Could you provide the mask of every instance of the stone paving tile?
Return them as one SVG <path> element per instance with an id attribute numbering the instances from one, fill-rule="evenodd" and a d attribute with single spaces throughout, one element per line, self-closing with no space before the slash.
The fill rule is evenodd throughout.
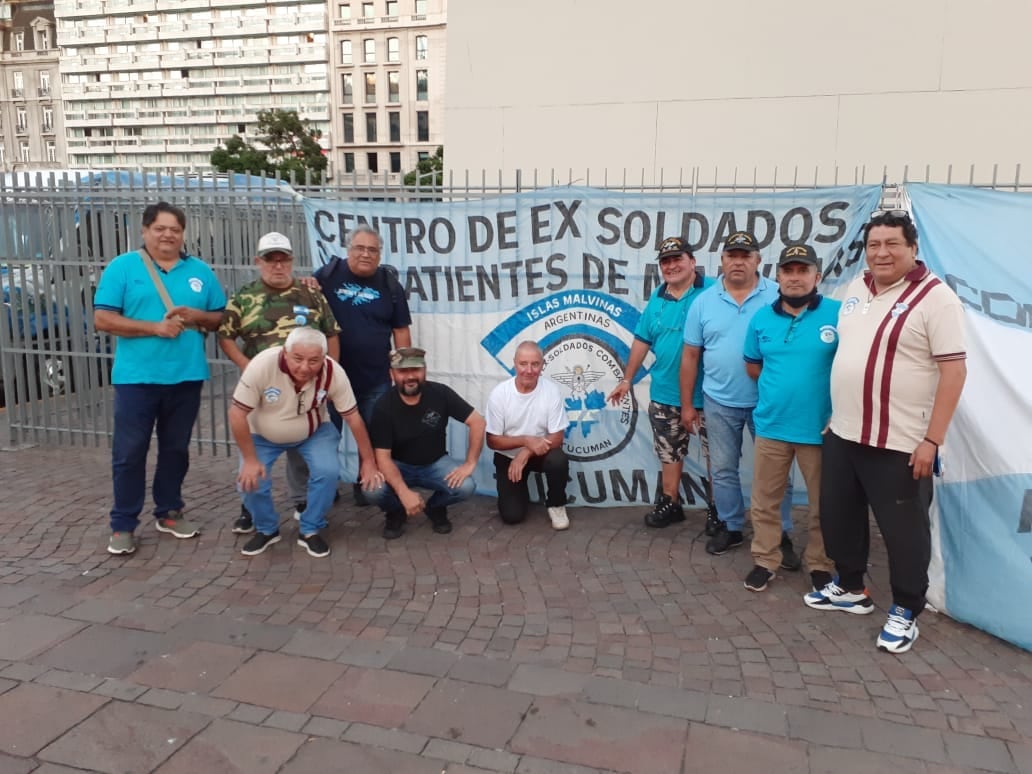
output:
<path id="1" fill-rule="evenodd" d="M 90 623 L 107 623 L 139 606 L 138 604 L 120 600 L 94 597 L 82 601 L 62 613 L 62 617 Z"/>
<path id="2" fill-rule="evenodd" d="M 667 774 L 680 769 L 688 725 L 684 720 L 600 705 L 552 698 L 537 698 L 510 744 L 511 751 L 587 766 L 606 767 L 622 771 L 633 771 L 637 774 Z"/>
<path id="3" fill-rule="evenodd" d="M 812 745 L 809 752 L 810 774 L 871 774 L 875 772 L 890 772 L 901 774 L 927 774 L 928 769 L 922 761 L 865 750 L 848 749 L 825 746 Z"/>
<path id="4" fill-rule="evenodd" d="M 127 677 L 128 681 L 152 687 L 194 693 L 208 693 L 220 684 L 254 654 L 253 650 L 210 642 L 194 642 L 180 647 L 173 651 L 152 657 Z"/>
<path id="5" fill-rule="evenodd" d="M 339 663 L 357 666 L 376 668 L 385 667 L 398 652 L 402 650 L 404 646 L 396 641 L 370 640 L 355 639 L 346 645 L 343 651 L 336 659 Z"/>
<path id="6" fill-rule="evenodd" d="M 149 658 L 166 650 L 169 644 L 163 635 L 147 632 L 94 624 L 33 659 L 37 663 L 70 671 L 109 677 L 125 677 Z"/>
<path id="7" fill-rule="evenodd" d="M 53 669 L 46 672 L 35 679 L 37 683 L 54 687 L 77 691 L 86 692 L 94 691 L 105 679 L 93 676 Z"/>
<path id="8" fill-rule="evenodd" d="M 612 769 L 602 769 L 571 764 L 528 756 L 522 756 L 515 774 L 607 774 Z"/>
<path id="9" fill-rule="evenodd" d="M 0 748 L 2 752 L 20 756 L 31 756 L 104 705 L 107 699 L 91 695 L 33 684 L 23 684 L 0 695 Z"/>
<path id="10" fill-rule="evenodd" d="M 353 638 L 304 629 L 296 631 L 289 641 L 280 649 L 280 653 L 295 655 L 318 659 L 335 660 L 342 654 Z"/>
<path id="11" fill-rule="evenodd" d="M 157 774 L 275 774 L 296 752 L 305 741 L 305 735 L 274 729 L 257 727 L 224 719 L 214 721 L 199 734 L 195 736 L 158 769 Z"/>
<path id="12" fill-rule="evenodd" d="M 169 631 L 169 637 L 176 641 L 186 643 L 197 641 L 216 643 L 260 650 L 276 651 L 283 647 L 292 637 L 295 630 L 291 627 L 265 624 L 222 615 L 217 616 L 198 614 L 184 619 Z"/>
<path id="13" fill-rule="evenodd" d="M 21 584 L 19 585 L 8 585 L 0 586 L 0 608 L 16 607 L 26 601 L 36 596 L 40 591 L 28 585 Z"/>
<path id="14" fill-rule="evenodd" d="M 324 739 L 317 739 L 304 744 L 296 755 L 280 770 L 280 774 L 326 774 L 330 772 L 352 772 L 366 774 L 439 774 L 447 768 L 443 762 L 407 753 Z"/>
<path id="15" fill-rule="evenodd" d="M 404 727 L 408 731 L 470 744 L 494 748 L 503 748 L 511 737 L 531 704 L 531 697 L 510 692 L 497 688 L 445 679 L 437 684 L 405 722 Z"/>
<path id="16" fill-rule="evenodd" d="M 344 671 L 345 667 L 335 663 L 273 653 L 260 653 L 238 669 L 213 692 L 213 696 L 294 712 L 305 712 Z"/>
<path id="17" fill-rule="evenodd" d="M 581 692 L 590 679 L 590 675 L 573 673 L 554 667 L 526 664 L 517 666 L 508 685 L 509 690 L 541 696 L 576 696 Z"/>
<path id="18" fill-rule="evenodd" d="M 442 677 L 448 673 L 458 658 L 455 654 L 440 650 L 429 648 L 409 648 L 402 649 L 392 657 L 387 665 L 391 669 L 399 671 L 438 677 Z"/>
<path id="19" fill-rule="evenodd" d="M 0 660 L 19 661 L 29 658 L 66 639 L 83 628 L 83 623 L 70 621 L 58 617 L 23 613 L 0 623 Z"/>
<path id="20" fill-rule="evenodd" d="M 161 764 L 207 724 L 208 718 L 180 711 L 173 711 L 116 701 L 112 701 L 42 750 L 37 756 L 43 760 L 113 774 L 125 772 L 149 772 Z M 126 744 L 126 739 L 132 739 L 132 744 Z"/>
<path id="21" fill-rule="evenodd" d="M 348 722 L 340 721 L 334 719 L 315 716 L 317 717 L 311 717 L 302 730 L 303 733 L 312 736 L 316 736 L 327 737 L 333 739 L 338 739 L 342 736 L 349 726 Z"/>
<path id="22" fill-rule="evenodd" d="M 1017 768 L 1005 743 L 999 740 L 947 732 L 942 734 L 945 742 L 947 755 L 950 762 L 962 767 L 979 768 L 997 772 L 1016 772 Z"/>
<path id="23" fill-rule="evenodd" d="M 421 753 L 428 757 L 442 757 L 425 749 L 430 741 L 426 736 L 410 733 L 394 728 L 382 728 L 362 723 L 352 723 L 343 735 L 344 741 L 413 753 Z"/>
<path id="24" fill-rule="evenodd" d="M 938 763 L 948 763 L 944 741 L 941 733 L 937 731 L 906 726 L 874 718 L 862 718 L 860 724 L 865 748 L 873 751 Z"/>
<path id="25" fill-rule="evenodd" d="M 366 669 L 358 667 L 352 667 L 332 684 L 311 708 L 311 713 L 346 721 L 358 721 L 370 724 L 391 727 L 400 726 L 424 698 L 436 682 L 435 678 L 383 669 Z"/>
<path id="26" fill-rule="evenodd" d="M 456 661 L 448 673 L 449 677 L 458 680 L 501 687 L 507 684 L 515 668 L 511 662 L 479 656 L 466 655 Z"/>
<path id="27" fill-rule="evenodd" d="M 767 771 L 789 774 L 796 772 L 807 772 L 809 767 L 807 746 L 803 742 L 692 723 L 688 735 L 684 758 L 686 771 L 728 771 L 730 765 L 740 772 Z"/>
<path id="28" fill-rule="evenodd" d="M 25 758 L 17 758 L 0 753 L 0 772 L 7 774 L 27 774 L 37 769 L 36 761 Z"/>

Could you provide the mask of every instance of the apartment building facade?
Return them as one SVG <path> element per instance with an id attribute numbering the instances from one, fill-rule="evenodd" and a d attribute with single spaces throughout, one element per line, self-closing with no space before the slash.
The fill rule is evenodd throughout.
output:
<path id="1" fill-rule="evenodd" d="M 258 111 L 276 108 L 295 110 L 329 138 L 330 121 L 326 0 L 55 0 L 69 166 L 76 168 L 165 168 L 184 171 L 208 168 L 211 150 L 234 133 L 253 140 Z"/>
<path id="2" fill-rule="evenodd" d="M 0 172 L 61 167 L 65 164 L 64 131 L 60 93 L 59 60 L 53 2 L 0 0 Z"/>
<path id="3" fill-rule="evenodd" d="M 329 0 L 327 8 L 330 21 L 330 60 L 332 72 L 331 165 L 338 179 L 370 175 L 394 184 L 444 142 L 443 112 L 445 87 L 445 47 L 447 0 Z"/>

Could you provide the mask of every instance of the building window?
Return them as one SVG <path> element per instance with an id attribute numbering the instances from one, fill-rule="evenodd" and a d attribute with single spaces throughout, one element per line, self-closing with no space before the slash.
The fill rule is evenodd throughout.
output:
<path id="1" fill-rule="evenodd" d="M 20 160 L 23 162 L 30 162 L 30 151 L 29 144 L 26 140 L 19 143 L 19 150 Z"/>
<path id="2" fill-rule="evenodd" d="M 425 15 L 426 13 L 427 5 L 426 0 L 414 0 L 414 10 L 415 14 L 420 15 Z"/>
<path id="3" fill-rule="evenodd" d="M 388 50 L 387 59 L 388 62 L 400 62 L 400 48 L 399 39 L 395 37 L 387 38 L 387 46 Z"/>
<path id="4" fill-rule="evenodd" d="M 401 152 L 390 152 L 390 169 L 391 173 L 401 173 Z"/>
<path id="5" fill-rule="evenodd" d="M 362 14 L 363 18 L 372 18 L 375 16 L 374 3 L 372 2 L 362 2 Z"/>
<path id="6" fill-rule="evenodd" d="M 354 123 L 354 117 L 352 113 L 343 114 L 343 142 L 346 144 L 354 144 L 355 140 Z"/>
<path id="7" fill-rule="evenodd" d="M 398 4 L 397 0 L 386 0 L 385 6 L 386 8 L 386 15 L 389 17 L 397 17 L 398 9 Z"/>
<path id="8" fill-rule="evenodd" d="M 6 161 L 6 153 L 4 144 L 0 142 L 0 165 L 3 165 Z"/>
<path id="9" fill-rule="evenodd" d="M 364 63 L 375 63 L 376 59 L 375 47 L 375 40 L 371 39 L 366 39 L 363 41 L 364 57 Z"/>
<path id="10" fill-rule="evenodd" d="M 378 154 L 375 152 L 370 152 L 366 154 L 367 156 L 367 168 L 370 173 L 378 173 Z"/>
<path id="11" fill-rule="evenodd" d="M 422 101 L 428 100 L 428 70 L 416 70 L 416 99 Z"/>
<path id="12" fill-rule="evenodd" d="M 53 141 L 46 141 L 46 157 L 48 162 L 56 162 L 57 160 L 56 143 Z"/>
<path id="13" fill-rule="evenodd" d="M 400 73 L 396 72 L 388 72 L 388 103 L 400 103 Z"/>
<path id="14" fill-rule="evenodd" d="M 415 56 L 416 60 L 426 60 L 428 52 L 428 37 L 424 35 L 418 35 L 415 39 Z"/>
<path id="15" fill-rule="evenodd" d="M 342 20 L 351 20 L 352 16 L 351 9 L 351 5 L 342 3 L 338 5 L 338 18 Z"/>
<path id="16" fill-rule="evenodd" d="M 16 130 L 21 133 L 26 132 L 27 130 L 27 110 L 20 106 L 16 111 Z"/>
<path id="17" fill-rule="evenodd" d="M 24 74 L 20 71 L 14 71 L 12 75 L 13 79 L 13 97 L 18 98 L 24 97 Z"/>
<path id="18" fill-rule="evenodd" d="M 417 153 L 417 161 L 425 161 L 429 160 L 430 156 L 429 152 L 425 151 L 421 151 Z"/>
<path id="19" fill-rule="evenodd" d="M 353 90 L 353 73 L 344 73 L 342 76 L 342 104 L 350 105 L 353 104 L 354 99 Z"/>
<path id="20" fill-rule="evenodd" d="M 45 132 L 53 131 L 53 108 L 48 106 L 42 107 L 42 130 Z"/>
<path id="21" fill-rule="evenodd" d="M 344 171 L 347 173 L 355 173 L 355 154 L 352 152 L 346 152 L 344 155 Z"/>
<path id="22" fill-rule="evenodd" d="M 50 95 L 50 75 L 49 71 L 44 70 L 39 72 L 39 96 L 46 97 Z"/>
<path id="23" fill-rule="evenodd" d="M 37 31 L 36 36 L 36 50 L 46 50 L 50 48 L 50 29 L 45 27 Z"/>
<path id="24" fill-rule="evenodd" d="M 393 111 L 388 113 L 389 123 L 389 136 L 390 142 L 395 143 L 401 142 L 400 131 L 400 112 Z"/>
<path id="25" fill-rule="evenodd" d="M 376 72 L 370 72 L 365 74 L 365 103 L 370 104 L 374 104 L 376 101 Z"/>
<path id="26" fill-rule="evenodd" d="M 369 143 L 373 143 L 377 142 L 377 117 L 375 112 L 370 112 L 365 114 L 366 126 L 366 141 Z"/>
<path id="27" fill-rule="evenodd" d="M 344 65 L 350 65 L 353 63 L 352 40 L 342 40 L 340 44 L 341 64 Z"/>
<path id="28" fill-rule="evenodd" d="M 417 111 L 417 141 L 422 142 L 429 142 L 429 111 Z"/>
<path id="29" fill-rule="evenodd" d="M 24 45 L 25 41 L 24 32 L 19 31 L 12 34 L 12 47 L 13 51 L 20 52 L 24 51 Z"/>

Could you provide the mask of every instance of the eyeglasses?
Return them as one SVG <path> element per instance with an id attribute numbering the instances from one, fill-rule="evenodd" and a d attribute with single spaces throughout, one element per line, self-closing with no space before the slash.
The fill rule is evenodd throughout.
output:
<path id="1" fill-rule="evenodd" d="M 900 209 L 894 209 L 892 210 L 877 210 L 871 213 L 870 220 L 874 220 L 879 218 L 888 219 L 892 219 L 910 221 L 912 217 L 908 211 Z"/>
<path id="2" fill-rule="evenodd" d="M 381 248 L 377 247 L 357 246 L 352 246 L 348 250 L 356 255 L 366 255 L 373 256 L 381 254 Z"/>

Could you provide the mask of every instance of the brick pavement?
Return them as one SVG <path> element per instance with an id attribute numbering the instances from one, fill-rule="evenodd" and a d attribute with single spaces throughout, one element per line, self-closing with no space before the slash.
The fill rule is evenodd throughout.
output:
<path id="1" fill-rule="evenodd" d="M 902 658 L 878 653 L 872 645 L 883 616 L 823 615 L 800 604 L 807 577 L 786 573 L 759 596 L 741 587 L 751 563 L 747 550 L 714 559 L 697 539 L 702 513 L 667 531 L 646 531 L 638 509 L 573 509 L 571 530 L 556 534 L 543 514 L 516 528 L 503 527 L 483 497 L 454 510 L 452 536 L 434 536 L 424 522 L 413 523 L 403 540 L 385 543 L 375 509 L 354 507 L 346 494 L 331 516 L 329 560 L 312 560 L 288 538 L 262 556 L 245 560 L 229 527 L 238 510 L 229 458 L 196 457 L 186 485 L 191 517 L 204 527 L 199 540 L 178 541 L 142 525 L 140 550 L 128 559 L 106 554 L 109 456 L 101 449 L 29 449 L 0 453 L 0 483 L 7 494 L 0 524 L 0 773 L 115 772 L 489 772 L 548 773 L 741 771 L 930 772 L 985 770 L 1032 774 L 1032 656 L 977 630 L 933 614 L 923 616 L 920 642 Z M 874 553 L 871 591 L 882 609 L 888 601 L 884 553 Z"/>

